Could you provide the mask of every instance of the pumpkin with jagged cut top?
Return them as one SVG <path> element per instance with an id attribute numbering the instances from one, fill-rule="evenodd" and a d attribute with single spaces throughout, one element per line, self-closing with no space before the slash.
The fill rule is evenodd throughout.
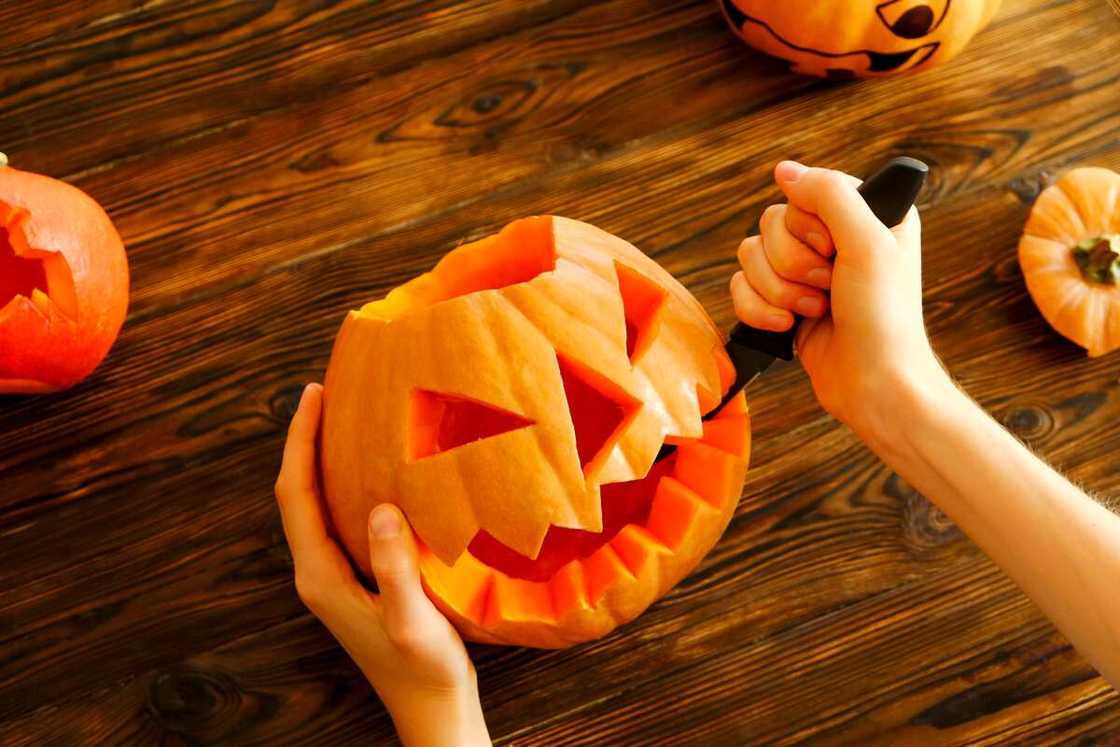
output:
<path id="1" fill-rule="evenodd" d="M 558 217 L 534 217 L 513 222 L 498 234 L 454 250 L 430 271 L 347 316 L 337 337 L 325 381 L 321 460 L 326 499 L 335 531 L 356 563 L 369 575 L 366 521 L 373 506 L 389 501 L 400 507 L 419 537 L 422 579 L 429 596 L 466 637 L 475 641 L 555 648 L 596 638 L 633 619 L 694 568 L 718 539 L 734 511 L 746 473 L 750 442 L 749 416 L 741 393 L 713 415 L 735 378 L 720 335 L 698 301 L 663 268 L 629 243 L 585 223 Z M 666 442 L 680 446 L 673 455 L 657 460 Z"/>

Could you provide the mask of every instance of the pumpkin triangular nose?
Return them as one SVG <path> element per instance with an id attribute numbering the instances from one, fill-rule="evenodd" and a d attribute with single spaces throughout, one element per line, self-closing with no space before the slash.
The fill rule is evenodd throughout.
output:
<path id="1" fill-rule="evenodd" d="M 558 355 L 557 359 L 569 412 L 575 433 L 576 447 L 584 474 L 589 477 L 596 474 L 632 417 L 641 406 L 641 402 L 633 398 L 617 385 L 584 366 Z"/>

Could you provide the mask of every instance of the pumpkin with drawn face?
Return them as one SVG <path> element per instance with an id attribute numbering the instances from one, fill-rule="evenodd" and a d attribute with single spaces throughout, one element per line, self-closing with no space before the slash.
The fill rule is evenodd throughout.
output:
<path id="1" fill-rule="evenodd" d="M 999 7 L 999 0 L 813 0 L 718 0 L 732 29 L 750 45 L 770 55 L 790 61 L 796 72 L 824 77 L 883 76 L 929 68 L 947 61 L 957 55 L 975 34 L 986 25 Z"/>
<path id="2" fill-rule="evenodd" d="M 721 337 L 699 303 L 664 269 L 628 243 L 589 225 L 555 216 L 515 221 L 497 235 L 460 247 L 425 274 L 347 316 L 336 340 L 326 378 L 321 452 L 324 491 L 335 531 L 355 562 L 369 575 L 366 523 L 371 508 L 385 501 L 399 505 L 418 535 L 423 583 L 431 598 L 466 637 L 477 641 L 557 648 L 598 637 L 636 616 L 696 566 L 725 528 L 740 495 L 749 453 L 749 417 L 741 394 L 706 422 L 701 416 L 716 409 L 734 377 Z M 673 455 L 656 461 L 666 441 L 680 445 Z"/>

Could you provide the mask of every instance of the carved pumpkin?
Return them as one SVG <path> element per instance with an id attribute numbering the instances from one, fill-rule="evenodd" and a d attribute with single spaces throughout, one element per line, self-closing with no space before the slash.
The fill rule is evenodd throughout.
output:
<path id="1" fill-rule="evenodd" d="M 1032 209 L 1019 245 L 1019 259 L 1029 293 L 1044 317 L 1059 333 L 1088 350 L 1089 356 L 1098 356 L 1120 347 L 1120 174 L 1103 168 L 1079 168 L 1069 172 L 1040 194 Z"/>
<path id="2" fill-rule="evenodd" d="M 119 235 L 103 209 L 85 193 L 63 182 L 11 168 L 0 153 L 0 393 L 41 393 L 67 388 L 90 374 L 106 355 L 117 336 L 127 311 L 129 278 L 127 260 Z"/>
<path id="3" fill-rule="evenodd" d="M 881 76 L 924 69 L 943 63 L 957 55 L 975 34 L 986 25 L 999 7 L 999 0 L 784 0 L 719 0 L 731 28 L 748 44 L 768 54 L 790 61 L 796 72 L 824 77 Z"/>
<path id="4" fill-rule="evenodd" d="M 749 420 L 741 394 L 707 423 L 700 417 L 715 408 L 734 377 L 721 337 L 698 302 L 666 271 L 630 244 L 589 225 L 562 218 L 534 217 L 512 223 L 499 234 L 453 250 L 435 268 L 347 317 L 335 342 L 325 382 L 322 448 L 323 485 L 334 527 L 351 556 L 368 576 L 366 521 L 374 505 L 391 501 L 403 510 L 421 542 L 422 581 L 436 604 L 469 640 L 556 648 L 595 638 L 638 615 L 695 566 L 723 532 L 740 495 L 749 453 Z M 674 455 L 654 463 L 665 441 L 681 444 Z"/>

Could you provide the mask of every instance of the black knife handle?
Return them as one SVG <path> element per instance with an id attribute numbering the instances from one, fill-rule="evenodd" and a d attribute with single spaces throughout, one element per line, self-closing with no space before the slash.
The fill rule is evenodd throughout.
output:
<path id="1" fill-rule="evenodd" d="M 894 227 L 902 221 L 915 202 L 928 174 L 928 166 L 921 161 L 908 157 L 897 157 L 892 159 L 860 185 L 858 191 L 878 219 L 887 227 Z M 796 333 L 802 317 L 794 316 L 793 326 L 783 333 L 756 329 L 738 322 L 730 334 L 730 339 L 734 342 L 785 360 L 793 360 Z M 759 233 L 757 224 L 753 233 Z"/>

